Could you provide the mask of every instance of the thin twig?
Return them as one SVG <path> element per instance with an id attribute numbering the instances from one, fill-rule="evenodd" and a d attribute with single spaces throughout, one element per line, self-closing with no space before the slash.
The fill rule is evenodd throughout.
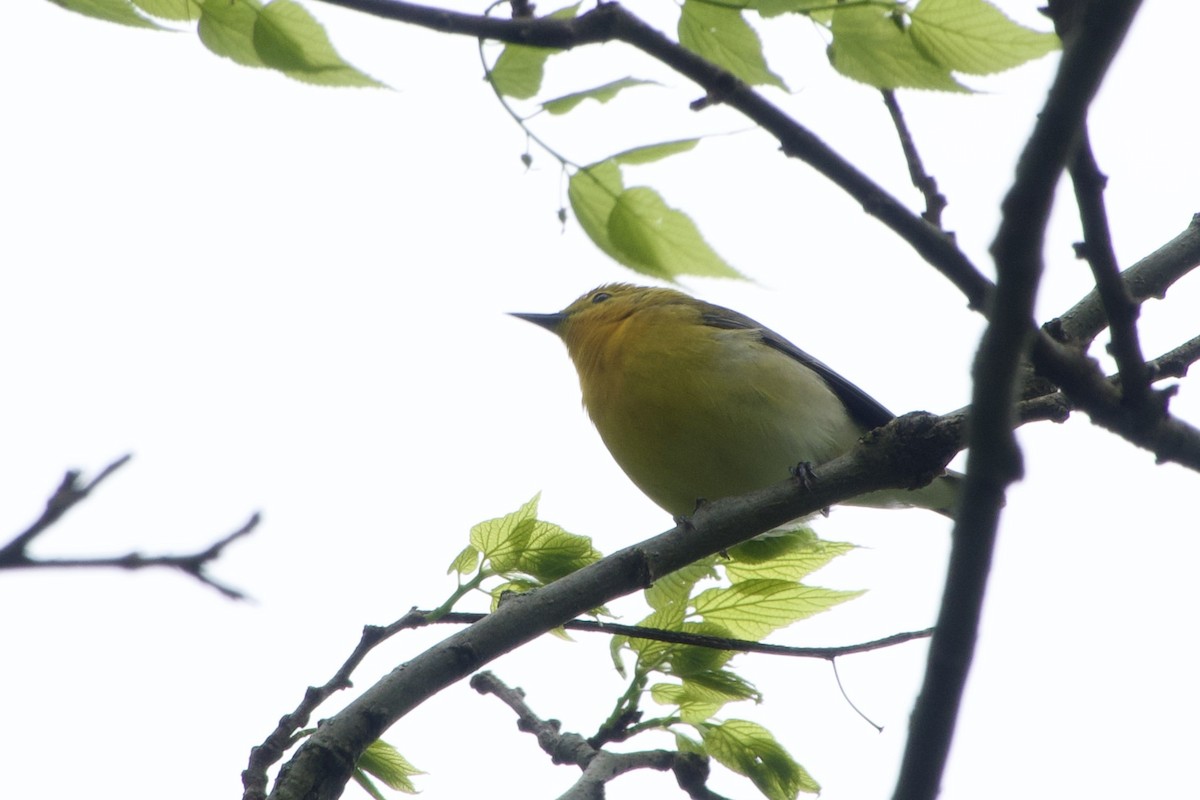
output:
<path id="1" fill-rule="evenodd" d="M 508 686 L 488 670 L 473 675 L 470 684 L 478 693 L 496 696 L 518 716 L 518 729 L 535 736 L 541 749 L 549 755 L 555 764 L 569 764 L 577 766 L 582 770 L 581 778 L 558 800 L 581 800 L 604 797 L 604 785 L 621 775 L 637 769 L 671 770 L 676 773 L 677 781 L 693 800 L 724 800 L 704 785 L 708 770 L 695 763 L 700 758 L 694 754 L 663 750 L 654 750 L 625 753 L 613 753 L 593 746 L 578 733 L 562 732 L 558 720 L 543 720 L 526 703 L 523 691 Z"/>
<path id="2" fill-rule="evenodd" d="M 921 194 L 925 201 L 925 211 L 921 214 L 925 220 L 939 229 L 943 229 L 941 214 L 947 204 L 946 198 L 938 189 L 936 179 L 927 172 L 893 90 L 884 89 L 882 93 L 883 99 L 897 133 L 913 185 Z"/>
<path id="3" fill-rule="evenodd" d="M 1139 306 L 1130 296 L 1122 280 L 1111 236 L 1103 194 L 1107 179 L 1101 172 L 1092 149 L 1086 122 L 1080 132 L 1074 154 L 1068 165 L 1083 228 L 1084 240 L 1078 250 L 1090 265 L 1105 314 L 1111 336 L 1109 350 L 1116 362 L 1121 379 L 1121 388 L 1125 405 L 1144 413 L 1158 416 L 1166 412 L 1161 400 L 1156 402 L 1150 387 L 1150 379 L 1140 345 L 1137 324 Z"/>
<path id="4" fill-rule="evenodd" d="M 0 569 L 119 568 L 129 570 L 149 568 L 176 569 L 215 589 L 230 599 L 245 599 L 244 593 L 212 578 L 205 571 L 208 565 L 218 560 L 227 546 L 252 532 L 260 522 L 260 515 L 256 512 L 239 528 L 202 550 L 191 554 L 146 556 L 133 552 L 118 556 L 78 558 L 37 558 L 28 553 L 29 545 L 54 525 L 69 510 L 86 498 L 103 481 L 132 458 L 126 454 L 108 465 L 92 481 L 81 485 L 79 471 L 68 471 L 59 486 L 48 500 L 45 509 L 36 521 L 0 549 Z"/>
<path id="5" fill-rule="evenodd" d="M 765 643 L 731 638 L 703 635 L 677 631 L 588 620 L 574 619 L 560 626 L 571 631 L 594 632 L 721 650 L 792 657 L 832 660 L 842 656 L 881 649 L 917 639 L 928 638 L 934 633 L 932 628 L 898 633 L 878 639 L 857 644 L 828 647 L 799 647 Z M 473 624 L 482 620 L 487 614 L 462 612 L 451 612 L 431 621 L 438 623 Z M 413 611 L 418 615 L 426 612 Z"/>
<path id="6" fill-rule="evenodd" d="M 327 682 L 319 687 L 310 686 L 296 709 L 282 717 L 276 727 L 261 744 L 252 748 L 247 768 L 242 773 L 245 800 L 259 800 L 266 797 L 268 781 L 267 771 L 295 742 L 295 734 L 308 725 L 313 712 L 331 695 L 352 686 L 351 675 L 370 651 L 400 631 L 423 626 L 428 622 L 426 613 L 414 609 L 403 617 L 387 626 L 364 626 L 358 643 L 350 655 Z"/>

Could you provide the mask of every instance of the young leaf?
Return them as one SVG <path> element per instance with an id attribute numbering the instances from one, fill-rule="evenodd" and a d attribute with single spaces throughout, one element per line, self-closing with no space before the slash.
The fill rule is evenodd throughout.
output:
<path id="1" fill-rule="evenodd" d="M 199 7 L 195 0 L 135 0 L 136 5 L 149 14 L 157 18 L 183 21 L 197 19 L 201 13 Z"/>
<path id="2" fill-rule="evenodd" d="M 512 593 L 521 594 L 539 588 L 544 584 L 534 580 L 522 577 L 516 577 L 489 589 L 491 597 L 490 611 L 494 611 L 498 608 L 506 593 Z"/>
<path id="3" fill-rule="evenodd" d="M 722 563 L 727 577 L 733 582 L 759 578 L 770 578 L 797 582 L 836 558 L 856 548 L 853 544 L 820 540 L 808 529 L 800 529 L 786 533 L 748 541 L 729 550 L 730 560 Z"/>
<path id="4" fill-rule="evenodd" d="M 748 10 L 754 10 L 763 18 L 775 17 L 787 13 L 799 13 L 804 14 L 815 9 L 823 10 L 831 7 L 830 0 L 751 0 L 744 7 Z"/>
<path id="5" fill-rule="evenodd" d="M 610 159 L 581 169 L 571 175 L 568 185 L 568 198 L 574 213 L 582 229 L 600 249 L 616 260 L 621 261 L 620 255 L 610 241 L 607 233 L 608 220 L 616 203 L 616 198 L 624 189 L 623 177 L 616 162 Z"/>
<path id="6" fill-rule="evenodd" d="M 602 104 L 607 103 L 625 89 L 643 85 L 660 85 L 655 81 L 627 77 L 590 89 L 565 95 L 542 103 L 542 109 L 553 115 L 560 115 L 569 112 L 585 100 L 592 99 Z"/>
<path id="7" fill-rule="evenodd" d="M 261 4 L 256 0 L 226 0 L 218 2 L 202 2 L 197 32 L 203 44 L 213 53 L 230 59 L 239 65 L 253 67 L 266 67 L 265 63 L 259 55 L 253 43 L 254 30 Z"/>
<path id="8" fill-rule="evenodd" d="M 644 591 L 645 601 L 654 609 L 682 608 L 686 606 L 694 586 L 702 579 L 717 576 L 713 567 L 716 561 L 716 555 L 694 563 L 660 578 Z"/>
<path id="9" fill-rule="evenodd" d="M 678 715 L 682 721 L 692 724 L 704 722 L 716 715 L 730 700 L 722 698 L 710 698 L 691 694 L 683 685 L 660 683 L 650 687 L 651 698 L 660 705 L 678 707 Z"/>
<path id="10" fill-rule="evenodd" d="M 157 29 L 163 29 L 158 24 L 139 13 L 130 0 L 50 0 L 62 8 L 93 18 L 134 27 Z"/>
<path id="11" fill-rule="evenodd" d="M 680 678 L 705 674 L 721 668 L 737 653 L 733 651 L 714 648 L 680 644 L 675 644 L 666 655 L 665 670 L 675 676 Z M 723 626 L 710 622 L 685 622 L 679 627 L 682 631 L 690 634 L 724 638 L 734 638 L 729 630 Z"/>
<path id="12" fill-rule="evenodd" d="M 515 568 L 545 583 L 550 582 L 571 573 L 600 559 L 603 555 L 592 547 L 591 538 L 569 533 L 554 524 L 539 520 L 531 526 L 519 552 Z"/>
<path id="13" fill-rule="evenodd" d="M 749 778 L 769 800 L 793 800 L 801 791 L 815 794 L 820 792 L 820 786 L 790 755 L 775 739 L 770 732 L 758 724 L 746 720 L 732 719 L 717 725 L 698 725 L 705 749 L 709 755 L 730 769 Z"/>
<path id="14" fill-rule="evenodd" d="M 392 789 L 413 795 L 417 792 L 411 780 L 412 775 L 426 774 L 411 764 L 392 746 L 381 740 L 376 740 L 370 744 L 359 758 L 356 765 L 357 769 L 376 778 Z"/>
<path id="15" fill-rule="evenodd" d="M 504 571 L 515 566 L 519 548 L 527 537 L 532 524 L 536 519 L 537 509 L 540 493 L 517 510 L 505 516 L 481 522 L 472 527 L 469 538 L 470 544 L 490 560 L 497 571 Z M 497 561 L 503 562 L 501 566 L 496 565 Z"/>
<path id="16" fill-rule="evenodd" d="M 698 0 L 685 0 L 678 25 L 678 37 L 681 45 L 732 73 L 746 83 L 753 85 L 770 84 L 787 90 L 785 82 L 768 68 L 762 50 L 762 43 L 756 31 L 747 23 L 739 9 Z"/>
<path id="17" fill-rule="evenodd" d="M 471 545 L 467 545 L 455 558 L 446 572 L 449 573 L 456 572 L 461 575 L 466 575 L 472 573 L 478 568 L 481 552 Z"/>
<path id="18" fill-rule="evenodd" d="M 772 631 L 861 595 L 862 591 L 841 591 L 801 585 L 790 581 L 766 579 L 753 579 L 737 583 L 730 587 L 705 590 L 694 599 L 694 612 L 708 622 L 714 622 L 729 629 L 735 637 L 757 641 Z"/>
<path id="19" fill-rule="evenodd" d="M 607 238 L 619 261 L 634 270 L 671 281 L 682 275 L 698 275 L 712 277 L 742 277 L 708 245 L 691 219 L 685 214 L 668 206 L 658 192 L 648 187 L 632 187 L 618 195 L 608 219 Z"/>
<path id="20" fill-rule="evenodd" d="M 1059 48 L 1061 43 L 1054 33 L 1036 31 L 1018 24 L 986 0 L 921 0 L 911 13 L 910 34 L 915 45 L 931 60 L 953 71 L 982 75 L 1003 71 L 1040 57 Z"/>
<path id="21" fill-rule="evenodd" d="M 856 5 L 836 8 L 831 25 L 833 41 L 829 48 L 830 61 L 837 71 L 850 78 L 881 89 L 894 89 L 904 87 L 950 91 L 969 91 L 954 79 L 949 69 L 928 59 L 915 45 L 909 33 L 900 26 L 889 10 L 872 5 Z"/>
<path id="22" fill-rule="evenodd" d="M 561 51 L 557 49 L 513 44 L 505 46 L 489 71 L 487 76 L 498 93 L 518 99 L 528 99 L 537 94 L 541 87 L 545 63 L 550 56 Z M 577 3 L 550 13 L 549 18 L 570 19 L 575 17 L 580 5 Z"/>
<path id="23" fill-rule="evenodd" d="M 264 63 L 296 80 L 312 84 L 329 86 L 380 87 L 384 85 L 354 68 L 341 58 L 331 44 L 324 29 L 305 8 L 292 0 L 274 0 L 261 10 L 253 30 L 253 42 L 255 49 Z"/>
<path id="24" fill-rule="evenodd" d="M 636 147 L 619 153 L 611 157 L 611 160 L 619 164 L 630 165 L 640 165 L 654 162 L 673 155 L 692 150 L 699 142 L 699 138 L 692 138 Z"/>
<path id="25" fill-rule="evenodd" d="M 651 698 L 660 704 L 677 706 L 682 720 L 691 724 L 699 724 L 713 717 L 728 703 L 749 699 L 760 702 L 762 697 L 752 684 L 732 672 L 725 670 L 716 670 L 685 678 L 681 684 L 660 683 L 651 687 Z"/>

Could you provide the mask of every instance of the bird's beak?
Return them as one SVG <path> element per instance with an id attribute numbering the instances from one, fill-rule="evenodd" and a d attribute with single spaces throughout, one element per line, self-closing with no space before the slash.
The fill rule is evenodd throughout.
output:
<path id="1" fill-rule="evenodd" d="M 565 320 L 565 315 L 561 313 L 548 313 L 544 314 L 511 312 L 511 316 L 537 325 L 557 334 L 561 325 Z"/>

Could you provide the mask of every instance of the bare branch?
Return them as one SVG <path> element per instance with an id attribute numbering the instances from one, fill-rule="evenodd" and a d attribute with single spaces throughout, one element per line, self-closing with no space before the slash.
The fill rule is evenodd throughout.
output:
<path id="1" fill-rule="evenodd" d="M 931 636 L 933 628 L 899 633 L 863 643 L 829 647 L 797 647 L 669 630 L 588 620 L 574 619 L 565 623 L 562 627 L 571 631 L 595 632 L 727 651 L 830 660 L 847 655 L 872 651 Z M 474 624 L 488 616 L 481 613 L 451 612 L 428 622 L 458 624 Z M 429 612 L 414 610 L 413 614 L 425 614 Z"/>
<path id="2" fill-rule="evenodd" d="M 921 216 L 933 226 L 943 229 L 941 215 L 947 204 L 946 198 L 938 189 L 936 179 L 926 171 L 895 94 L 893 90 L 882 90 L 882 97 L 895 127 L 905 158 L 912 183 L 924 197 L 926 207 Z"/>
<path id="3" fill-rule="evenodd" d="M 1064 44 L 1063 57 L 1046 102 L 1019 161 L 1016 178 L 1004 202 L 1002 222 L 992 248 L 998 275 L 988 326 L 975 361 L 967 478 L 959 505 L 945 590 L 894 796 L 895 800 L 930 800 L 937 798 L 973 654 L 1005 487 L 1022 473 L 1021 456 L 1012 429 L 1018 370 L 1033 338 L 1033 305 L 1042 270 L 1043 238 L 1055 187 L 1081 129 L 1089 105 L 1140 4 L 1126 0 L 1096 0 L 1090 3 L 1056 0 L 1050 6 Z"/>
<path id="4" fill-rule="evenodd" d="M 1134 301 L 1141 303 L 1150 298 L 1163 298 L 1168 288 L 1179 279 L 1200 265 L 1200 213 L 1191 218 L 1188 226 L 1177 236 L 1123 272 L 1122 279 L 1127 291 Z M 1045 326 L 1052 337 L 1060 342 L 1078 345 L 1082 350 L 1107 325 L 1099 290 L 1093 290 L 1065 313 Z"/>
<path id="5" fill-rule="evenodd" d="M 28 546 L 60 519 L 69 510 L 88 496 L 97 485 L 130 460 L 131 455 L 125 455 L 110 464 L 86 485 L 79 485 L 80 472 L 68 471 L 59 486 L 47 502 L 45 510 L 39 518 L 0 550 L 0 569 L 119 568 L 123 569 L 166 568 L 178 570 L 215 589 L 231 599 L 245 599 L 245 594 L 214 579 L 204 571 L 208 565 L 220 558 L 225 548 L 234 541 L 252 532 L 260 522 L 260 515 L 255 513 L 239 528 L 203 550 L 191 554 L 147 556 L 134 552 L 119 556 L 84 558 L 35 558 L 27 552 Z"/>
<path id="6" fill-rule="evenodd" d="M 372 649 L 402 630 L 424 626 L 428 621 L 425 613 L 414 609 L 400 619 L 385 627 L 364 626 L 359 642 L 351 654 L 328 681 L 320 687 L 310 686 L 296 709 L 282 717 L 276 727 L 260 745 L 252 748 L 247 768 L 242 774 L 245 800 L 260 800 L 267 796 L 267 770 L 283 756 L 295 743 L 295 734 L 308 725 L 312 714 L 318 706 L 335 693 L 352 686 L 350 679 L 353 672 Z"/>
<path id="7" fill-rule="evenodd" d="M 547 753 L 555 764 L 571 764 L 582 768 L 582 777 L 558 800 L 599 800 L 605 797 L 605 785 L 616 777 L 636 769 L 673 770 L 679 784 L 693 800 L 724 800 L 704 785 L 708 769 L 702 768 L 698 774 L 696 761 L 703 760 L 694 754 L 663 750 L 614 753 L 593 747 L 578 733 L 562 733 L 558 720 L 543 720 L 535 714 L 525 701 L 523 691 L 507 686 L 492 673 L 485 671 L 472 676 L 470 686 L 480 693 L 494 695 L 517 713 L 519 730 L 535 735 L 542 750 Z"/>
<path id="8" fill-rule="evenodd" d="M 0 550 L 0 568 L 4 568 L 24 565 L 30 560 L 27 551 L 28 545 L 37 537 L 53 525 L 69 510 L 88 496 L 91 491 L 108 477 L 131 460 L 132 454 L 125 454 L 106 466 L 92 481 L 84 485 L 80 485 L 81 472 L 73 470 L 67 472 L 59 486 L 47 501 L 45 509 L 39 518 Z"/>
<path id="9" fill-rule="evenodd" d="M 1111 334 L 1109 349 L 1116 361 L 1121 378 L 1121 389 L 1126 405 L 1143 409 L 1155 403 L 1151 390 L 1149 374 L 1142 354 L 1137 327 L 1139 307 L 1130 296 L 1122 280 L 1111 237 L 1103 194 L 1107 179 L 1101 172 L 1093 153 L 1086 123 L 1079 134 L 1079 140 L 1068 168 L 1074 188 L 1084 232 L 1084 242 L 1077 248 L 1090 265 Z"/>

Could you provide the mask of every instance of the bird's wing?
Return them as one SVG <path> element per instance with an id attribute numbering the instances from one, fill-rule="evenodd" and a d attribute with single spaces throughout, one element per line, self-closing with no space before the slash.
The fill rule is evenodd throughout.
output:
<path id="1" fill-rule="evenodd" d="M 704 304 L 703 321 L 710 326 L 728 329 L 745 329 L 757 331 L 765 344 L 787 355 L 819 375 L 843 403 L 854 420 L 868 430 L 880 427 L 893 419 L 895 415 L 872 397 L 819 360 L 802 350 L 787 339 L 743 314 L 716 305 Z"/>

